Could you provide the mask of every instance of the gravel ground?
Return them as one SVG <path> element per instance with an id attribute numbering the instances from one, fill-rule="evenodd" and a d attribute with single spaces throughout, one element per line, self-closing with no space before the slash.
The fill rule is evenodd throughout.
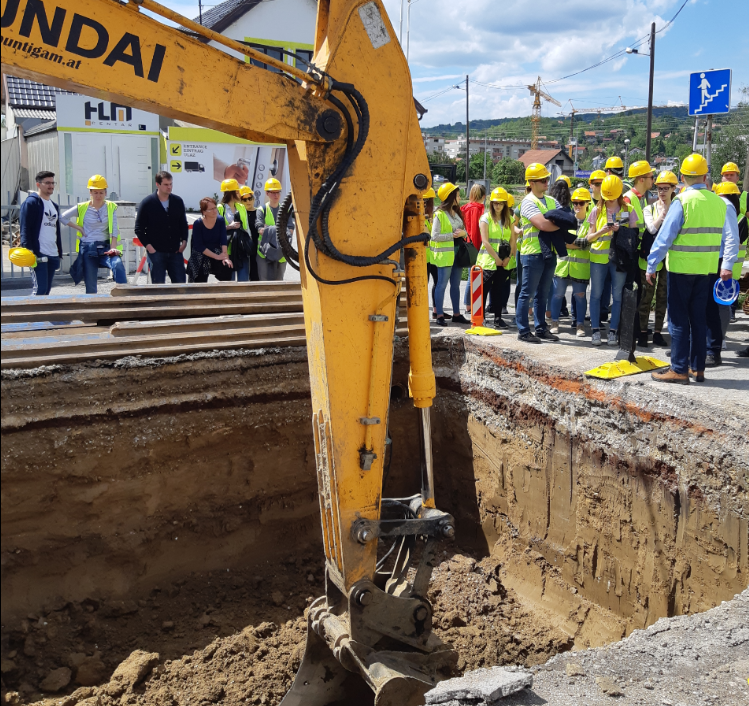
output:
<path id="1" fill-rule="evenodd" d="M 494 702 L 498 706 L 592 706 L 617 702 L 663 706 L 746 706 L 749 702 L 749 589 L 713 609 L 697 615 L 661 619 L 647 629 L 635 631 L 626 639 L 602 648 L 557 655 L 541 666 L 533 667 L 534 683 L 532 688 Z M 449 706 L 485 706 L 481 701 L 452 701 Z"/>

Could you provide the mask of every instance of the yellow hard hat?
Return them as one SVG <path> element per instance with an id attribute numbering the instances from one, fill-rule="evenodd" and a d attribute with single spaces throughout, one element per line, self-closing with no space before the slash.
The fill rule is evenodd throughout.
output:
<path id="1" fill-rule="evenodd" d="M 445 201 L 450 194 L 458 188 L 457 186 L 449 182 L 446 182 L 438 188 L 437 194 L 440 200 L 441 201 Z"/>
<path id="2" fill-rule="evenodd" d="M 270 178 L 265 182 L 264 189 L 266 191 L 281 191 L 282 187 L 280 181 L 275 178 Z"/>
<path id="3" fill-rule="evenodd" d="M 508 207 L 508 208 L 512 208 L 515 204 L 515 199 L 513 195 L 508 193 L 507 201 Z"/>
<path id="4" fill-rule="evenodd" d="M 624 167 L 622 159 L 618 156 L 613 156 L 608 158 L 605 164 L 605 169 L 623 169 Z"/>
<path id="5" fill-rule="evenodd" d="M 240 187 L 236 179 L 226 179 L 221 182 L 220 190 L 223 192 L 228 192 L 239 191 Z"/>
<path id="6" fill-rule="evenodd" d="M 603 181 L 601 187 L 601 194 L 605 200 L 616 200 L 622 195 L 623 189 L 623 182 L 617 175 L 608 175 Z"/>
<path id="7" fill-rule="evenodd" d="M 691 176 L 702 176 L 708 174 L 708 166 L 707 161 L 701 154 L 693 153 L 684 159 L 681 164 L 680 171 L 682 175 Z"/>
<path id="8" fill-rule="evenodd" d="M 736 195 L 740 195 L 741 191 L 735 183 L 731 182 L 722 182 L 714 186 L 714 190 L 717 194 L 722 195 L 728 195 L 732 194 Z"/>
<path id="9" fill-rule="evenodd" d="M 589 183 L 593 181 L 602 181 L 607 177 L 606 173 L 602 170 L 594 170 L 589 177 Z"/>
<path id="10" fill-rule="evenodd" d="M 739 168 L 736 163 L 728 162 L 722 167 L 721 174 L 732 173 L 740 173 Z"/>
<path id="11" fill-rule="evenodd" d="M 525 179 L 528 181 L 545 179 L 550 177 L 550 173 L 543 164 L 537 163 L 532 163 L 525 169 Z"/>
<path id="12" fill-rule="evenodd" d="M 678 179 L 676 175 L 671 171 L 663 171 L 658 174 L 656 181 L 656 185 L 665 184 L 676 186 L 678 183 Z"/>
<path id="13" fill-rule="evenodd" d="M 248 186 L 244 185 L 239 189 L 240 195 L 243 198 L 249 195 L 254 197 L 254 193 L 252 189 Z"/>
<path id="14" fill-rule="evenodd" d="M 558 181 L 562 181 L 566 182 L 567 186 L 571 188 L 571 181 L 569 177 L 565 175 L 561 175 L 556 179 L 557 183 Z"/>
<path id="15" fill-rule="evenodd" d="M 646 160 L 634 161 L 629 167 L 628 174 L 629 178 L 635 178 L 651 174 L 655 171 Z"/>
<path id="16" fill-rule="evenodd" d="M 107 189 L 108 187 L 107 181 L 105 177 L 99 174 L 96 174 L 89 178 L 87 186 L 88 189 Z"/>
<path id="17" fill-rule="evenodd" d="M 432 187 L 430 187 L 423 195 L 422 199 L 434 198 L 436 197 L 436 193 Z"/>
<path id="18" fill-rule="evenodd" d="M 509 195 L 506 190 L 502 187 L 497 187 L 491 192 L 490 199 L 491 202 L 507 202 Z"/>
<path id="19" fill-rule="evenodd" d="M 36 258 L 33 251 L 20 247 L 10 249 L 9 254 L 9 260 L 15 265 L 19 267 L 36 267 Z"/>
<path id="20" fill-rule="evenodd" d="M 591 201 L 592 199 L 591 195 L 588 189 L 582 187 L 579 187 L 572 193 L 571 197 L 571 201 Z"/>

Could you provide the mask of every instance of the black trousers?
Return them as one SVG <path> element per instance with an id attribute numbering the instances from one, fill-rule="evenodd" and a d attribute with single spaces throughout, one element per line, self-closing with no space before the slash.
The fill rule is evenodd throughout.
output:
<path id="1" fill-rule="evenodd" d="M 503 301 L 505 289 L 505 284 L 509 279 L 509 272 L 503 268 L 498 268 L 495 270 L 483 270 L 483 298 L 484 318 L 487 319 L 488 312 L 486 308 L 486 303 L 487 297 L 491 292 L 491 300 L 493 307 L 494 320 L 496 321 L 502 318 Z"/>

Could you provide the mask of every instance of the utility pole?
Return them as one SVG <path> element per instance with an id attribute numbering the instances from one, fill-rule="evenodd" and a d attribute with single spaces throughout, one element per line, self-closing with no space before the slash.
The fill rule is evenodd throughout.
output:
<path id="1" fill-rule="evenodd" d="M 699 124 L 699 120 L 698 116 L 695 120 L 694 132 L 693 139 L 692 152 L 695 153 L 697 149 L 698 136 Z"/>
<path id="2" fill-rule="evenodd" d="M 650 46 L 650 63 L 649 86 L 647 122 L 646 149 L 646 161 L 650 162 L 651 154 L 651 140 L 652 122 L 653 100 L 654 78 L 655 44 L 656 25 L 654 21 L 651 25 Z"/>
<path id="3" fill-rule="evenodd" d="M 469 75 L 466 75 L 466 153 L 466 165 L 465 169 L 466 179 L 466 197 L 468 197 L 469 171 L 470 165 L 470 142 L 469 119 Z"/>
<path id="4" fill-rule="evenodd" d="M 707 183 L 708 187 L 712 186 L 713 181 L 711 172 L 712 162 L 711 156 L 712 144 L 712 115 L 707 116 L 706 139 L 706 157 L 708 168 L 708 178 Z"/>

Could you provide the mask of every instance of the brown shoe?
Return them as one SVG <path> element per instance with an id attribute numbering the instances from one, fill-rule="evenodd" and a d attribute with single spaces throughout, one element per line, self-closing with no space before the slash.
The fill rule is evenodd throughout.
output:
<path id="1" fill-rule="evenodd" d="M 653 380 L 660 382 L 672 383 L 688 385 L 689 383 L 689 376 L 685 374 L 678 374 L 670 368 L 663 371 L 657 371 L 650 374 Z"/>
<path id="2" fill-rule="evenodd" d="M 704 372 L 696 372 L 690 369 L 688 374 L 689 378 L 699 383 L 704 382 L 705 378 L 704 376 Z"/>

